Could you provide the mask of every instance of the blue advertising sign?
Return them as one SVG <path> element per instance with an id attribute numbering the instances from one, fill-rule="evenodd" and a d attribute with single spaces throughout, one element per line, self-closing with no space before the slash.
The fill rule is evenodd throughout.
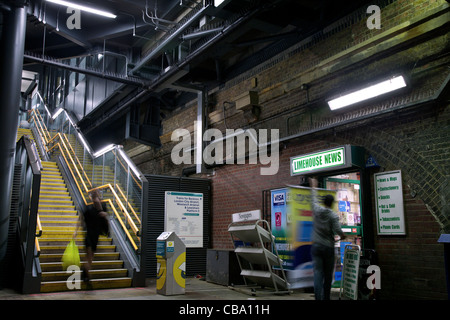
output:
<path id="1" fill-rule="evenodd" d="M 292 268 L 292 253 L 290 247 L 290 242 L 288 238 L 288 227 L 287 204 L 287 188 L 271 190 L 271 219 L 272 233 L 275 238 L 275 245 L 277 250 L 280 257 L 283 261 L 283 268 L 289 269 Z"/>

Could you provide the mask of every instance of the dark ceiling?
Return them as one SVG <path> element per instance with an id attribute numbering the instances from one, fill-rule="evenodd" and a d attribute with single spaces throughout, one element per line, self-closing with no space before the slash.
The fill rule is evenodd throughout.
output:
<path id="1" fill-rule="evenodd" d="M 107 51 L 128 56 L 128 77 L 110 78 L 122 83 L 121 95 L 103 103 L 87 117 L 80 120 L 79 126 L 88 133 L 113 123 L 129 109 L 131 104 L 121 105 L 117 102 L 126 98 L 125 96 L 140 97 L 133 102 L 162 101 L 161 112 L 169 113 L 196 96 L 190 88 L 206 87 L 212 88 L 262 62 L 356 10 L 366 5 L 369 1 L 299 0 L 226 0 L 216 8 L 213 0 L 196 1 L 190 0 L 115 0 L 92 1 L 71 0 L 76 3 L 105 10 L 118 16 L 114 19 L 83 12 L 79 20 L 81 29 L 69 29 L 66 24 L 72 13 L 65 7 L 42 0 L 31 0 L 27 26 L 25 68 L 39 62 L 31 56 L 40 57 L 44 54 L 50 62 L 58 59 L 99 52 L 105 47 Z"/>

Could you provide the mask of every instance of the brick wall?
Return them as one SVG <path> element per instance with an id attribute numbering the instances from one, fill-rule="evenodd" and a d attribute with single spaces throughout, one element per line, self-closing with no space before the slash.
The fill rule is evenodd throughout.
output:
<path id="1" fill-rule="evenodd" d="M 235 97 L 249 90 L 258 91 L 261 109 L 261 118 L 256 128 L 279 128 L 281 137 L 299 133 L 300 137 L 280 144 L 280 164 L 278 174 L 273 176 L 260 176 L 260 165 L 225 165 L 215 168 L 213 175 L 204 175 L 212 180 L 212 246 L 217 249 L 233 247 L 227 229 L 232 213 L 263 208 L 263 191 L 298 183 L 298 178 L 289 176 L 289 157 L 321 150 L 337 145 L 349 144 L 363 146 L 377 161 L 385 171 L 402 169 L 407 236 L 377 236 L 374 226 L 374 244 L 379 256 L 383 298 L 446 299 L 443 247 L 436 242 L 442 231 L 450 232 L 449 176 L 450 168 L 450 109 L 448 103 L 434 99 L 434 103 L 388 112 L 398 106 L 417 104 L 421 101 L 433 98 L 447 76 L 449 59 L 444 54 L 449 35 L 440 33 L 417 41 L 402 42 L 396 37 L 399 29 L 410 23 L 413 27 L 422 17 L 445 5 L 445 1 L 411 1 L 399 0 L 382 7 L 382 30 L 367 30 L 364 19 L 354 19 L 333 31 L 309 42 L 300 44 L 209 92 L 209 126 L 224 130 L 222 106 L 224 101 L 233 101 Z M 330 114 L 323 101 L 331 93 L 348 85 L 358 84 L 397 69 L 406 70 L 412 81 L 412 89 L 391 99 L 343 112 Z M 163 122 L 165 142 L 161 149 L 145 151 L 132 157 L 144 173 L 179 175 L 184 166 L 174 166 L 170 159 L 170 151 L 174 144 L 169 137 L 174 128 L 188 128 L 192 131 L 196 113 L 196 103 L 194 101 Z M 226 120 L 228 128 L 241 128 L 249 125 L 241 113 L 232 106 L 226 104 Z M 308 94 L 310 104 L 306 104 L 307 96 L 301 85 L 306 82 L 312 84 Z M 379 44 L 384 40 L 393 47 L 391 53 Z M 379 112 L 381 116 L 359 119 L 373 112 Z M 254 78 L 258 79 L 256 88 L 251 82 Z M 403 30 L 406 37 L 414 33 Z M 371 55 L 377 49 L 381 50 L 378 55 Z M 343 125 L 348 119 L 356 121 Z M 435 57 L 427 61 L 427 55 Z"/>
<path id="2" fill-rule="evenodd" d="M 450 106 L 444 104 L 425 107 L 412 114 L 368 125 L 363 129 L 355 129 L 337 133 L 336 142 L 355 144 L 364 146 L 368 153 L 372 154 L 385 171 L 402 169 L 404 206 L 406 226 L 406 236 L 375 236 L 375 248 L 379 255 L 379 264 L 382 271 L 382 291 L 385 298 L 446 299 L 445 276 L 443 257 L 443 246 L 437 242 L 447 217 L 436 217 L 432 208 L 443 215 L 444 202 L 448 203 L 449 199 L 444 192 L 447 188 L 450 161 L 446 158 L 450 155 Z M 371 186 L 374 183 L 372 174 Z M 372 199 L 373 207 L 376 201 Z M 372 222 L 376 227 L 376 220 Z"/>
<path id="3" fill-rule="evenodd" d="M 262 208 L 262 191 L 298 183 L 298 177 L 289 177 L 289 157 L 325 149 L 335 145 L 350 144 L 363 146 L 378 162 L 385 171 L 402 169 L 406 228 L 407 236 L 375 236 L 375 248 L 379 255 L 379 264 L 382 271 L 382 291 L 385 297 L 406 298 L 445 298 L 445 278 L 442 245 L 437 243 L 441 226 L 430 212 L 422 199 L 435 192 L 429 192 L 428 186 L 434 183 L 438 184 L 448 172 L 449 161 L 444 158 L 449 154 L 450 142 L 449 137 L 450 105 L 443 108 L 436 114 L 436 107 L 432 106 L 400 119 L 368 124 L 362 127 L 337 132 L 335 136 L 322 135 L 310 140 L 291 143 L 281 152 L 279 173 L 275 176 L 267 177 L 259 175 L 259 165 L 229 165 L 216 169 L 213 178 L 213 248 L 232 248 L 232 242 L 226 230 L 231 220 L 231 213 Z M 430 145 L 435 152 L 427 154 L 426 145 Z M 370 179 L 373 187 L 373 173 Z M 376 226 L 375 216 L 372 224 Z M 375 193 L 370 189 L 372 198 Z M 376 204 L 373 198 L 372 205 Z"/>
<path id="4" fill-rule="evenodd" d="M 382 298 L 387 299 L 446 299 L 445 276 L 442 245 L 437 243 L 442 228 L 423 201 L 431 193 L 428 189 L 428 185 L 436 184 L 435 189 L 440 189 L 438 185 L 448 171 L 449 161 L 443 158 L 449 155 L 450 145 L 449 135 L 450 107 L 440 108 L 430 106 L 400 119 L 387 121 L 374 122 L 365 126 L 337 132 L 334 136 L 322 135 L 290 143 L 281 151 L 279 174 L 268 177 L 259 175 L 259 165 L 228 165 L 216 169 L 213 178 L 213 208 L 212 231 L 214 248 L 232 248 L 231 238 L 226 230 L 231 220 L 232 213 L 263 208 L 263 190 L 278 188 L 290 184 L 298 184 L 300 178 L 289 176 L 289 157 L 326 149 L 336 145 L 349 144 L 362 146 L 381 164 L 381 169 L 371 172 L 371 190 L 366 191 L 372 194 L 372 211 L 375 212 L 373 173 L 382 170 L 386 171 L 402 169 L 406 229 L 406 236 L 376 236 L 376 219 L 373 215 L 375 249 L 378 254 L 382 277 Z M 427 144 L 436 152 L 428 153 L 426 149 Z"/>

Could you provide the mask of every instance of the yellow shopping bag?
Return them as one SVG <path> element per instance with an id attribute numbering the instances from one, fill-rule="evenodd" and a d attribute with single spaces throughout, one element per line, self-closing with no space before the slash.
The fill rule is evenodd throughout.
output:
<path id="1" fill-rule="evenodd" d="M 62 257 L 62 262 L 63 270 L 67 270 L 68 267 L 72 265 L 76 265 L 76 266 L 80 267 L 80 258 L 78 248 L 76 244 L 74 239 L 72 239 L 67 246 Z"/>

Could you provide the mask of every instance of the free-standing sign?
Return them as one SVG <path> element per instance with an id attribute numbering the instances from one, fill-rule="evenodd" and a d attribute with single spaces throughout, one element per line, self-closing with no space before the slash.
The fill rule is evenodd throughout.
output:
<path id="1" fill-rule="evenodd" d="M 199 248 L 203 247 L 203 193 L 189 193 L 185 192 L 165 191 L 165 231 L 174 232 L 183 242 L 188 248 Z"/>
<path id="2" fill-rule="evenodd" d="M 380 173 L 374 175 L 377 219 L 378 235 L 404 235 L 406 232 L 405 228 L 403 200 L 402 183 L 401 171 L 399 170 Z"/>
<path id="3" fill-rule="evenodd" d="M 344 297 L 354 300 L 357 300 L 358 296 L 358 275 L 359 271 L 360 251 L 360 247 L 355 245 L 346 245 L 345 248 L 343 262 L 343 272 L 341 284 L 341 292 Z"/>

